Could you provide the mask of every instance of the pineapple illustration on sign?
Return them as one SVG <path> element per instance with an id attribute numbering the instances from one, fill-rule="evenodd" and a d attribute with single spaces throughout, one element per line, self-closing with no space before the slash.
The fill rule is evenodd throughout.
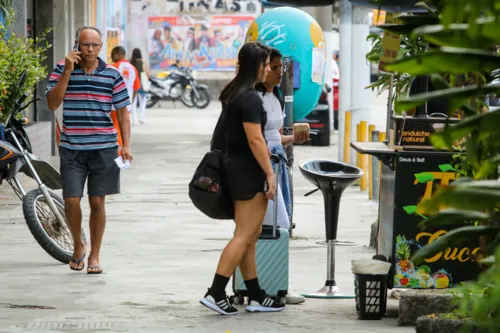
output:
<path id="1" fill-rule="evenodd" d="M 410 269 L 411 269 L 413 265 L 409 259 L 411 255 L 411 249 L 409 244 L 405 238 L 405 236 L 398 235 L 397 237 L 396 254 L 398 260 L 398 264 L 402 271 L 405 273 Z"/>
<path id="2" fill-rule="evenodd" d="M 396 285 L 398 285 L 402 287 L 406 287 L 410 281 L 409 277 L 413 276 L 414 270 L 414 265 L 410 260 L 411 252 L 410 243 L 406 240 L 405 236 L 398 235 L 396 239 L 396 249 L 397 269 L 397 273 L 395 277 L 396 281 Z"/>

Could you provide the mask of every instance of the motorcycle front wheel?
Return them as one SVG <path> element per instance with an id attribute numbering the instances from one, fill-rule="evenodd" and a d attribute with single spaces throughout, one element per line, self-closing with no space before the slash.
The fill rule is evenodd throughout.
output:
<path id="1" fill-rule="evenodd" d="M 206 89 L 202 88 L 198 88 L 198 92 L 200 96 L 198 99 L 194 91 L 191 92 L 191 97 L 194 104 L 197 108 L 202 109 L 206 108 L 210 103 L 210 97 L 209 93 Z"/>
<path id="2" fill-rule="evenodd" d="M 192 97 L 192 90 L 190 89 L 184 89 L 180 99 L 183 104 L 187 107 L 191 108 L 194 107 L 194 103 Z"/>
<path id="3" fill-rule="evenodd" d="M 73 254 L 74 244 L 71 232 L 67 225 L 61 226 L 55 215 L 50 208 L 46 199 L 42 192 L 38 189 L 34 189 L 26 194 L 23 199 L 23 212 L 27 225 L 38 244 L 51 256 L 62 263 L 69 264 Z M 62 199 L 54 193 L 49 191 L 51 197 L 66 223 L 66 217 L 64 207 L 64 203 Z M 82 228 L 82 240 L 86 245 L 86 237 Z"/>

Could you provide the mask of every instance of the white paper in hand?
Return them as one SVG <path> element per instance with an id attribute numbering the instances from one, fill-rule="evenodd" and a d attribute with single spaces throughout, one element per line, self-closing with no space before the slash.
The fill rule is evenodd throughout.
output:
<path id="1" fill-rule="evenodd" d="M 115 159 L 115 162 L 120 169 L 123 170 L 124 170 L 130 167 L 130 162 L 128 160 L 124 162 L 122 157 L 120 156 Z"/>

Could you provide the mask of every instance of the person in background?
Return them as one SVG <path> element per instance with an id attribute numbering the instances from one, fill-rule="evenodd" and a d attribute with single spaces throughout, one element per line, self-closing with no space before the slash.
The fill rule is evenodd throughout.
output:
<path id="1" fill-rule="evenodd" d="M 163 33 L 164 37 L 163 44 L 165 48 L 170 44 L 173 50 L 177 50 L 178 48 L 177 42 L 176 41 L 174 37 L 172 37 L 171 32 L 171 27 L 169 23 L 166 23 L 163 28 Z"/>
<path id="2" fill-rule="evenodd" d="M 146 98 L 147 93 L 144 88 L 144 80 L 149 80 L 150 76 L 149 68 L 144 60 L 143 60 L 141 51 L 139 48 L 135 48 L 132 52 L 132 56 L 129 62 L 136 68 L 142 83 L 141 88 L 137 92 L 137 99 L 133 101 L 132 110 L 132 118 L 133 120 L 137 119 L 137 107 L 139 107 L 138 117 L 140 123 L 144 125 L 147 101 Z"/>
<path id="3" fill-rule="evenodd" d="M 256 85 L 256 89 L 262 96 L 265 110 L 267 114 L 267 122 L 264 129 L 268 148 L 270 153 L 281 157 L 281 170 L 283 171 L 279 180 L 279 187 L 277 190 L 277 201 L 269 200 L 263 224 L 266 225 L 273 225 L 273 214 L 274 204 L 278 203 L 278 226 L 282 228 L 289 229 L 292 215 L 292 203 L 290 191 L 290 180 L 286 171 L 287 165 L 287 155 L 284 149 L 286 146 L 305 142 L 309 139 L 309 135 L 308 131 L 302 131 L 294 130 L 294 135 L 282 135 L 285 115 L 283 102 L 278 89 L 282 78 L 282 54 L 276 48 L 271 48 L 270 59 L 270 71 L 265 81 Z M 303 297 L 289 292 L 286 297 L 286 304 L 298 304 L 306 301 Z"/>
<path id="4" fill-rule="evenodd" d="M 333 52 L 332 67 L 333 88 L 333 92 L 334 124 L 334 129 L 338 130 L 338 126 L 339 94 L 339 86 L 340 72 L 338 64 L 339 58 L 339 52 L 340 51 L 336 50 Z"/>
<path id="5" fill-rule="evenodd" d="M 202 25 L 200 29 L 201 31 L 200 37 L 197 40 L 197 49 L 200 51 L 203 45 L 206 49 L 208 49 L 213 46 L 214 42 L 213 38 L 209 37 L 208 34 L 208 28 L 204 25 Z"/>
<path id="6" fill-rule="evenodd" d="M 149 60 L 150 64 L 153 68 L 157 66 L 163 62 L 162 55 L 163 52 L 165 48 L 165 46 L 162 39 L 162 29 L 159 28 L 154 31 L 154 33 L 149 43 Z"/>
<path id="7" fill-rule="evenodd" d="M 101 32 L 97 28 L 90 26 L 84 26 L 77 31 L 74 49 L 69 52 L 64 61 L 58 63 L 49 78 L 46 92 L 48 108 L 55 111 L 63 103 L 63 125 L 59 147 L 60 167 L 66 216 L 74 243 L 74 252 L 69 265 L 72 270 L 80 271 L 84 269 L 84 261 L 87 250 L 83 241 L 81 230 L 82 219 L 81 200 L 87 180 L 90 210 L 90 235 L 91 251 L 88 258 L 87 274 L 100 274 L 104 271 L 100 265 L 100 251 L 106 223 L 105 202 L 106 196 L 120 193 L 120 170 L 115 161 L 118 156 L 117 132 L 110 115 L 114 106 L 118 117 L 118 124 L 123 138 L 122 158 L 129 161 L 133 159 L 130 147 L 130 120 L 127 106 L 131 104 L 124 78 L 117 69 L 105 63 L 98 55 L 103 45 Z"/>
<path id="8" fill-rule="evenodd" d="M 181 48 L 181 50 L 189 53 L 195 50 L 196 46 L 195 34 L 195 30 L 194 27 L 189 27 L 186 32 L 186 34 L 184 40 L 182 40 L 179 36 L 177 40 L 182 41 Z"/>
<path id="9" fill-rule="evenodd" d="M 130 113 L 132 110 L 132 105 L 135 100 L 137 92 L 141 87 L 139 75 L 137 69 L 130 63 L 126 59 L 126 52 L 124 48 L 120 46 L 118 46 L 112 49 L 111 56 L 113 62 L 113 66 L 119 71 L 123 78 L 129 94 L 131 104 L 127 108 Z M 121 132 L 119 131 L 118 120 L 117 116 L 115 111 L 111 113 L 112 118 L 118 133 L 118 142 L 120 149 L 122 146 Z M 132 123 L 135 123 L 135 119 L 136 118 L 132 117 Z"/>
<path id="10" fill-rule="evenodd" d="M 333 79 L 338 81 L 340 72 L 338 64 L 339 56 L 339 52 L 340 51 L 336 50 L 333 52 L 331 66 L 332 64 L 332 73 Z"/>
<path id="11" fill-rule="evenodd" d="M 268 199 L 274 198 L 276 189 L 275 177 L 263 132 L 266 121 L 266 115 L 261 98 L 254 88 L 256 84 L 264 81 L 269 70 L 269 48 L 259 43 L 246 43 L 241 49 L 238 55 L 239 69 L 238 74 L 223 89 L 220 95 L 222 106 L 222 113 L 216 126 L 211 149 L 221 149 L 227 154 L 226 167 L 226 181 L 229 195 L 234 203 L 236 228 L 233 237 L 222 252 L 212 285 L 200 302 L 204 306 L 223 315 L 235 315 L 239 311 L 230 303 L 226 293 L 226 287 L 237 266 L 240 268 L 248 291 L 250 301 L 246 311 L 251 312 L 273 312 L 282 311 L 286 306 L 269 297 L 259 284 L 256 268 L 256 243 L 262 231 L 262 223 L 268 203 Z"/>

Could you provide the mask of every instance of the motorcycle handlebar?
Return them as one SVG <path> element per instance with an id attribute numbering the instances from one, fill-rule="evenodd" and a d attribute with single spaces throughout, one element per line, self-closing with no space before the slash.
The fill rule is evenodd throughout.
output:
<path id="1" fill-rule="evenodd" d="M 24 93 L 16 103 L 16 106 L 19 106 L 24 103 L 24 102 L 28 96 L 25 94 Z"/>
<path id="2" fill-rule="evenodd" d="M 27 103 L 24 107 L 21 108 L 17 111 L 19 112 L 24 110 L 33 103 L 42 99 L 39 97 L 37 98 L 36 98 Z"/>

